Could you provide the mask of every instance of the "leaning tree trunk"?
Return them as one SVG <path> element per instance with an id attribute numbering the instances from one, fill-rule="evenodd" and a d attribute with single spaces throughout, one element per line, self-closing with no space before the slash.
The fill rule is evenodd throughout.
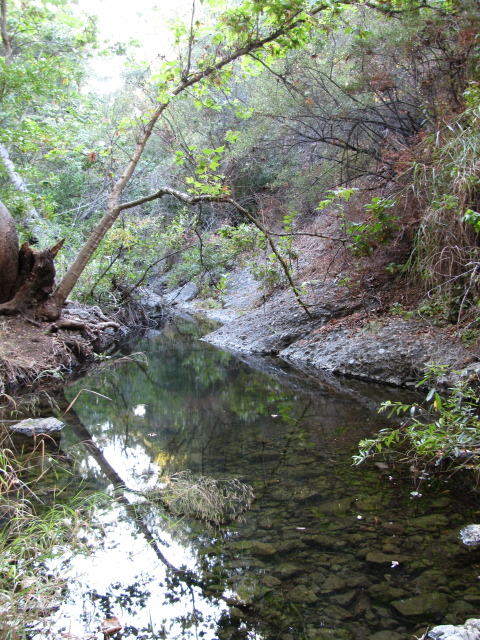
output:
<path id="1" fill-rule="evenodd" d="M 0 201 L 0 315 L 28 314 L 45 320 L 56 320 L 60 314 L 55 310 L 53 314 L 48 303 L 55 284 L 55 274 L 54 259 L 63 244 L 63 240 L 52 247 L 37 252 L 25 242 L 19 250 L 18 239 L 13 219 L 4 205 Z"/>

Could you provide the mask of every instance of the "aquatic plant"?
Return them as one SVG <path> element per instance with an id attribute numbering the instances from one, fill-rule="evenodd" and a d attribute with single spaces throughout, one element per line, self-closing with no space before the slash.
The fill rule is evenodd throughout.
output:
<path id="1" fill-rule="evenodd" d="M 228 479 L 215 479 L 211 477 L 192 473 L 189 469 L 172 475 L 166 484 L 156 486 L 143 494 L 149 501 L 160 502 L 166 506 L 170 512 L 176 515 L 192 516 L 217 525 L 236 518 L 250 506 L 253 500 L 254 496 L 252 487 L 241 482 L 238 478 Z"/>

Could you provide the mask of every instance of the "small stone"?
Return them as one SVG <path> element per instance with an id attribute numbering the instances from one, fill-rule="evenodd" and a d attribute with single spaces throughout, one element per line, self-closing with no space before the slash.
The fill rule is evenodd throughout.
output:
<path id="1" fill-rule="evenodd" d="M 449 523 L 447 518 L 442 514 L 429 514 L 431 515 L 422 516 L 411 521 L 411 524 L 418 528 L 422 530 L 429 531 L 434 531 L 440 529 L 445 529 Z"/>
<path id="2" fill-rule="evenodd" d="M 290 578 L 303 570 L 301 568 L 292 564 L 287 563 L 280 565 L 276 568 L 275 573 L 281 577 L 279 578 Z"/>
<path id="3" fill-rule="evenodd" d="M 405 528 L 402 524 L 394 522 L 385 522 L 380 526 L 387 532 L 393 534 L 391 535 L 396 535 L 400 536 L 404 534 L 405 532 Z"/>
<path id="4" fill-rule="evenodd" d="M 387 630 L 381 631 L 375 633 L 369 637 L 369 640 L 404 640 L 405 636 L 392 631 Z"/>
<path id="5" fill-rule="evenodd" d="M 406 593 L 401 589 L 394 588 L 383 582 L 372 585 L 368 590 L 368 593 L 376 600 L 384 602 L 390 602 L 397 599 L 401 598 Z"/>
<path id="6" fill-rule="evenodd" d="M 338 590 L 343 590 L 346 586 L 346 582 L 341 578 L 337 576 L 329 576 L 321 586 L 322 592 L 326 593 Z"/>
<path id="7" fill-rule="evenodd" d="M 341 629 L 321 628 L 323 629 L 316 629 L 309 632 L 308 636 L 309 640 L 350 640 L 352 637 L 351 633 L 347 630 Z"/>
<path id="8" fill-rule="evenodd" d="M 361 575 L 352 575 L 346 579 L 346 583 L 348 587 L 353 588 L 357 587 L 364 588 L 369 588 L 372 584 L 368 576 L 360 574 Z"/>
<path id="9" fill-rule="evenodd" d="M 276 550 L 271 544 L 258 541 L 253 541 L 251 545 L 250 552 L 253 556 L 260 556 L 258 557 L 266 556 L 270 556 L 276 554 Z"/>
<path id="10" fill-rule="evenodd" d="M 340 515 L 348 511 L 350 507 L 352 502 L 352 498 L 348 497 L 336 500 L 324 502 L 319 505 L 313 510 L 316 516 L 316 511 L 320 512 L 326 515 Z"/>
<path id="11" fill-rule="evenodd" d="M 292 602 L 300 604 L 306 603 L 307 604 L 312 604 L 318 600 L 317 596 L 315 594 L 311 589 L 309 589 L 304 585 L 298 585 L 291 590 L 288 594 L 288 599 Z"/>
<path id="12" fill-rule="evenodd" d="M 273 576 L 265 575 L 267 576 L 263 576 L 262 581 L 262 582 L 266 587 L 271 588 L 275 588 L 281 585 L 281 581 Z"/>
<path id="13" fill-rule="evenodd" d="M 460 532 L 460 537 L 464 545 L 471 547 L 475 547 L 480 545 L 480 525 L 473 524 L 463 528 Z"/>
<path id="14" fill-rule="evenodd" d="M 391 565 L 392 560 L 396 559 L 391 555 L 388 555 L 384 553 L 375 551 L 367 553 L 366 558 L 367 562 L 378 564 L 387 564 Z"/>
<path id="15" fill-rule="evenodd" d="M 324 613 L 326 617 L 331 618 L 335 620 L 345 620 L 354 617 L 354 613 L 343 608 L 337 605 L 333 605 L 326 608 Z"/>
<path id="16" fill-rule="evenodd" d="M 10 427 L 10 431 L 15 434 L 20 434 L 28 437 L 32 437 L 40 435 L 48 434 L 62 430 L 64 426 L 64 423 L 52 417 L 48 418 L 41 418 L 35 419 L 31 418 L 23 420 L 15 425 Z"/>
<path id="17" fill-rule="evenodd" d="M 333 604 L 338 605 L 342 607 L 348 607 L 352 603 L 355 598 L 357 594 L 357 590 L 351 590 L 344 593 L 336 594 L 331 597 L 330 600 Z"/>

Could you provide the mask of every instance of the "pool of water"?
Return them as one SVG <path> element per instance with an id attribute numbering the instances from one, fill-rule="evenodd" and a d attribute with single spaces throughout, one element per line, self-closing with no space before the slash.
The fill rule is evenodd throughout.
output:
<path id="1" fill-rule="evenodd" d="M 87 484 L 88 490 L 111 494 L 113 485 L 120 486 L 118 501 L 99 504 L 95 514 L 96 530 L 87 534 L 94 549 L 92 557 L 72 556 L 65 571 L 68 588 L 50 627 L 49 637 L 96 638 L 101 620 L 114 616 L 123 624 L 123 640 L 169 638 L 347 639 L 403 640 L 437 623 L 461 623 L 480 612 L 480 552 L 463 547 L 458 538 L 459 528 L 479 518 L 475 494 L 463 490 L 457 478 L 432 478 L 406 472 L 390 460 L 353 468 L 350 458 L 359 440 L 386 426 L 386 418 L 376 413 L 380 401 L 402 397 L 397 389 L 326 376 L 314 380 L 267 359 L 243 361 L 199 340 L 199 326 L 180 320 L 123 347 L 124 359 L 68 386 L 63 403 L 73 400 L 83 388 L 68 418 L 61 445 L 75 463 L 74 478 Z M 218 480 L 238 479 L 254 488 L 254 501 L 238 520 L 217 526 L 192 517 L 179 517 L 145 500 L 137 493 L 162 483 L 168 476 L 186 470 Z M 130 354 L 143 351 L 146 361 Z"/>

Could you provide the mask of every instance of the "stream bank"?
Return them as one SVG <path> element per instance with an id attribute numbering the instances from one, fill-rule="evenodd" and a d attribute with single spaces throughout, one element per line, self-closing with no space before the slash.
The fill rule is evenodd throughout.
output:
<path id="1" fill-rule="evenodd" d="M 480 370 L 479 355 L 456 339 L 454 327 L 441 328 L 424 318 L 395 315 L 385 310 L 377 296 L 364 292 L 356 292 L 334 280 L 311 287 L 309 292 L 310 318 L 301 307 L 290 290 L 278 290 L 266 298 L 247 269 L 237 269 L 229 278 L 222 308 L 209 308 L 197 297 L 195 285 L 191 283 L 168 293 L 164 298 L 175 310 L 201 314 L 222 323 L 222 327 L 207 335 L 204 340 L 218 347 L 234 353 L 278 356 L 294 366 L 314 375 L 320 371 L 396 386 L 415 386 L 422 378 L 428 365 L 437 364 L 449 365 L 452 370 Z M 452 379 L 444 379 L 445 384 L 449 385 Z"/>
<path id="2" fill-rule="evenodd" d="M 74 301 L 67 300 L 59 320 L 53 323 L 37 321 L 22 315 L 3 317 L 0 321 L 0 393 L 14 393 L 21 387 L 36 385 L 50 380 L 59 380 L 77 370 L 80 366 L 93 361 L 96 356 L 103 357 L 113 352 L 128 335 L 152 324 L 156 325 L 164 320 L 165 306 L 158 296 L 145 292 L 142 299 L 128 306 L 117 309 L 116 313 L 105 312 L 98 306 L 90 306 Z"/>

